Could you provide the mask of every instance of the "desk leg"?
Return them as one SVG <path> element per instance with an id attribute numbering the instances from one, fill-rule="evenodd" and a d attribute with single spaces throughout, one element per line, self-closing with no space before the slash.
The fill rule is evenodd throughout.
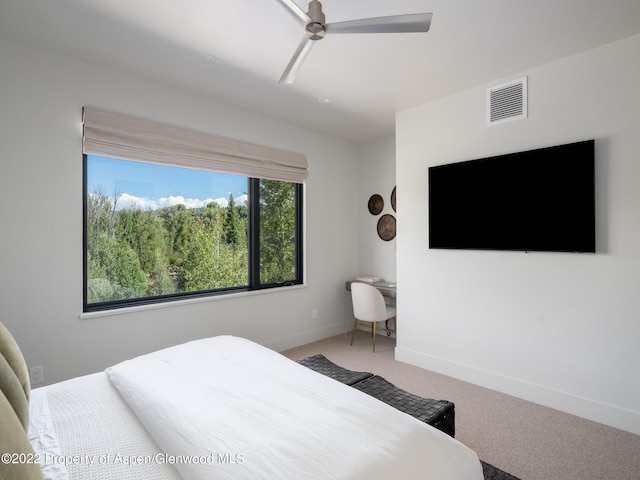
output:
<path id="1" fill-rule="evenodd" d="M 396 340 L 397 338 L 397 316 L 395 317 L 393 317 L 394 323 L 394 332 L 396 335 Z M 389 332 L 389 328 L 388 324 L 389 320 L 388 318 L 385 322 L 385 324 L 387 331 L 387 336 L 390 336 L 391 334 L 390 330 Z"/>

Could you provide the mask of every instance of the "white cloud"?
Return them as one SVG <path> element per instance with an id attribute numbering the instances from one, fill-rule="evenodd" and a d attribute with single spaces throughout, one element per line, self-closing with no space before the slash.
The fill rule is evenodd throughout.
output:
<path id="1" fill-rule="evenodd" d="M 205 200 L 189 198 L 186 199 L 182 196 L 175 196 L 163 197 L 157 200 L 133 196 L 123 192 L 118 198 L 117 207 L 118 210 L 125 208 L 147 210 L 155 210 L 182 204 L 188 209 L 195 208 L 202 208 L 213 202 L 217 203 L 220 207 L 224 208 L 228 206 L 228 200 L 224 198 L 213 199 L 209 198 Z M 236 205 L 242 205 L 246 203 L 248 197 L 246 194 L 235 198 Z"/>

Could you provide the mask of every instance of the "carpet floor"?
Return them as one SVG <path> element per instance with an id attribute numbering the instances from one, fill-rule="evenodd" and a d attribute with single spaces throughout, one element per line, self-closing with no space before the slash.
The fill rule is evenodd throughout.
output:
<path id="1" fill-rule="evenodd" d="M 629 433 L 446 376 L 394 360 L 395 339 L 378 336 L 376 353 L 372 353 L 370 333 L 358 332 L 353 346 L 349 346 L 350 335 L 340 335 L 282 352 L 286 357 L 297 360 L 317 354 L 322 354 L 336 364 L 351 370 L 373 372 L 402 389 L 423 397 L 449 400 L 455 404 L 456 414 L 455 419 L 456 439 L 473 449 L 484 462 L 485 478 L 493 480 L 640 480 L 640 436 Z"/>
<path id="2" fill-rule="evenodd" d="M 322 355 L 314 355 L 298 361 L 308 368 L 377 398 L 386 403 L 452 436 L 455 429 L 455 422 L 453 413 L 450 409 L 450 402 L 438 404 L 439 400 L 425 399 L 399 389 L 391 383 L 371 372 L 359 372 L 347 369 L 332 362 Z M 517 478 L 486 462 L 480 460 L 485 480 L 518 480 Z"/>

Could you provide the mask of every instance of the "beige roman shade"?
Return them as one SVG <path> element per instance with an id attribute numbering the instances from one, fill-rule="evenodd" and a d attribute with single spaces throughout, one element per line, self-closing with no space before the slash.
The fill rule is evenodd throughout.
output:
<path id="1" fill-rule="evenodd" d="M 306 179 L 308 168 L 306 155 L 263 146 L 192 130 L 181 128 L 91 107 L 83 107 L 83 153 L 121 159 L 147 162 L 186 168 L 206 170 L 274 180 L 280 180 L 301 183 Z"/>

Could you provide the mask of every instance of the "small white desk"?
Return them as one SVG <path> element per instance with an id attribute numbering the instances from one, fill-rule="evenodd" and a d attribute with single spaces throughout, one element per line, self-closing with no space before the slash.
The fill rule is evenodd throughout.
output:
<path id="1" fill-rule="evenodd" d="M 367 283 L 377 288 L 382 294 L 385 297 L 394 299 L 388 302 L 395 305 L 396 293 L 396 284 L 388 282 L 366 282 L 354 280 L 346 281 L 345 288 L 349 293 L 351 290 L 351 284 L 355 282 L 363 283 Z M 351 316 L 351 315 L 345 313 L 345 335 L 347 334 L 348 329 L 348 325 L 347 318 Z M 350 299 L 345 306 L 345 312 L 349 309 L 352 314 Z M 397 326 L 394 320 L 394 329 Z M 386 324 L 388 326 L 388 320 Z"/>
<path id="2" fill-rule="evenodd" d="M 377 288 L 381 292 L 383 296 L 391 298 L 396 298 L 396 284 L 387 282 L 376 282 L 372 283 L 368 282 L 359 282 L 362 283 L 367 283 Z M 357 280 L 353 280 L 351 281 L 347 281 L 345 287 L 347 291 L 351 291 L 351 284 Z"/>

